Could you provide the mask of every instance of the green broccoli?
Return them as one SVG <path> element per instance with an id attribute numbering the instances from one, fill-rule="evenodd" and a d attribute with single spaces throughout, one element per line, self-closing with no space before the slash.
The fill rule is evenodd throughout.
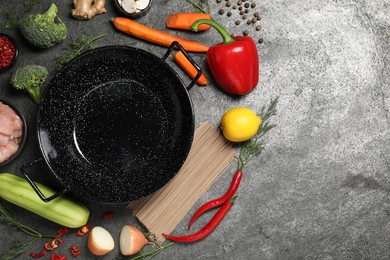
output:
<path id="1" fill-rule="evenodd" d="M 13 87 L 19 90 L 26 90 L 34 101 L 39 105 L 41 101 L 41 87 L 48 78 L 48 72 L 46 68 L 42 66 L 36 65 L 25 65 L 27 66 L 20 67 L 14 72 L 11 78 L 10 82 Z"/>
<path id="2" fill-rule="evenodd" d="M 23 36 L 33 45 L 42 48 L 48 48 L 66 39 L 67 35 L 67 28 L 66 24 L 62 22 L 58 16 L 58 9 L 56 5 L 52 3 L 48 10 L 42 14 L 31 14 L 22 20 L 19 26 L 19 28 Z"/>

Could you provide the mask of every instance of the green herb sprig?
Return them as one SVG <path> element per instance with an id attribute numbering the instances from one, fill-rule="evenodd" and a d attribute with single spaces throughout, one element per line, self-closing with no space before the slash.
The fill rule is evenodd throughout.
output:
<path id="1" fill-rule="evenodd" d="M 36 238 L 29 242 L 23 243 L 17 243 L 5 252 L 0 255 L 0 260 L 5 260 L 12 259 L 26 251 L 35 240 L 42 238 L 55 238 L 59 235 L 49 234 L 42 234 L 35 230 L 27 226 L 16 220 L 9 210 L 7 210 L 4 202 L 0 201 L 0 222 L 2 222 L 10 225 L 30 236 Z"/>
<path id="2" fill-rule="evenodd" d="M 161 245 L 156 241 L 146 234 L 144 234 L 147 239 L 148 239 L 149 243 L 156 247 L 155 249 L 148 251 L 141 250 L 137 255 L 132 256 L 128 257 L 120 256 L 116 257 L 117 260 L 134 260 L 145 259 L 149 259 L 155 256 L 165 249 L 173 245 L 176 242 L 171 242 L 164 245 Z"/>
<path id="3" fill-rule="evenodd" d="M 107 35 L 105 34 L 99 35 L 95 37 L 89 37 L 83 34 L 73 42 L 67 46 L 64 52 L 56 58 L 56 65 L 57 69 L 61 69 L 62 67 L 68 63 L 73 59 L 82 53 L 89 50 L 96 48 L 96 46 L 92 45 L 93 42 Z"/>
<path id="4" fill-rule="evenodd" d="M 210 14 L 210 6 L 208 0 L 201 0 L 197 3 L 190 0 L 186 0 L 198 11 L 204 13 Z"/>
<path id="5" fill-rule="evenodd" d="M 262 120 L 261 124 L 256 135 L 248 141 L 244 142 L 240 150 L 238 158 L 238 164 L 237 171 L 241 171 L 250 160 L 260 155 L 264 149 L 264 140 L 262 139 L 270 130 L 276 126 L 276 125 L 269 123 L 269 119 L 273 116 L 277 114 L 276 108 L 278 103 L 278 98 L 274 98 L 276 99 L 271 100 L 268 106 L 263 106 L 259 111 L 258 115 Z"/>
<path id="6" fill-rule="evenodd" d="M 31 13 L 34 7 L 42 2 L 42 0 L 26 0 L 23 2 L 23 6 L 21 10 L 16 10 L 18 9 L 14 8 L 7 14 L 6 15 L 6 20 L 4 24 L 0 25 L 0 32 L 6 29 L 16 29 L 24 18 Z"/>

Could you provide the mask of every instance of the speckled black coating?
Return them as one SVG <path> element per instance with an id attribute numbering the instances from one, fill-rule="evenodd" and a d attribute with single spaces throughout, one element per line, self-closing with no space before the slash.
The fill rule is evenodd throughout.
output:
<path id="1" fill-rule="evenodd" d="M 52 78 L 44 94 L 38 117 L 38 137 L 43 156 L 50 169 L 62 185 L 73 193 L 86 199 L 106 203 L 122 203 L 141 198 L 154 192 L 168 182 L 178 171 L 186 159 L 191 146 L 194 133 L 194 117 L 191 99 L 182 81 L 174 70 L 162 59 L 144 50 L 123 46 L 107 46 L 90 51 L 73 60 Z"/>

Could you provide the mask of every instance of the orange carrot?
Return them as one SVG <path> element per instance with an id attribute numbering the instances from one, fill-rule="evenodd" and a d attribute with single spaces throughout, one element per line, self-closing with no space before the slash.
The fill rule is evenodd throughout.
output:
<path id="1" fill-rule="evenodd" d="M 184 55 L 181 51 L 179 51 L 175 54 L 174 59 L 174 61 L 193 79 L 195 78 L 198 72 L 196 69 L 191 63 Z M 204 86 L 202 85 L 207 85 L 208 81 L 205 75 L 202 73 L 200 77 L 197 81 L 196 83 L 199 85 Z"/>
<path id="2" fill-rule="evenodd" d="M 211 14 L 203 13 L 177 13 L 170 15 L 166 20 L 166 24 L 167 28 L 174 29 L 191 30 L 190 27 L 196 20 L 203 19 L 212 19 L 210 15 Z M 210 28 L 212 26 L 205 24 L 203 24 L 198 27 L 198 31 L 204 31 Z"/>
<path id="3" fill-rule="evenodd" d="M 200 43 L 175 36 L 152 28 L 146 26 L 127 18 L 117 17 L 112 19 L 114 26 L 119 30 L 123 32 L 146 41 L 164 46 L 169 47 L 173 41 L 178 41 L 186 51 L 191 52 L 208 52 L 209 47 Z"/>

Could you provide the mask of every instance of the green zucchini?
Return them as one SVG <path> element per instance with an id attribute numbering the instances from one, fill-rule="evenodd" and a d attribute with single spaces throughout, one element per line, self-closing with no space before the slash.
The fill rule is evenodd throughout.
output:
<path id="1" fill-rule="evenodd" d="M 89 209 L 84 204 L 70 199 L 63 195 L 48 202 L 42 201 L 33 189 L 26 179 L 17 176 L 9 173 L 0 173 L 0 197 L 14 204 L 30 211 L 48 220 L 69 228 L 77 228 L 86 224 L 88 220 L 90 213 Z M 42 193 L 47 197 L 52 195 L 56 192 L 40 183 L 35 183 Z"/>

